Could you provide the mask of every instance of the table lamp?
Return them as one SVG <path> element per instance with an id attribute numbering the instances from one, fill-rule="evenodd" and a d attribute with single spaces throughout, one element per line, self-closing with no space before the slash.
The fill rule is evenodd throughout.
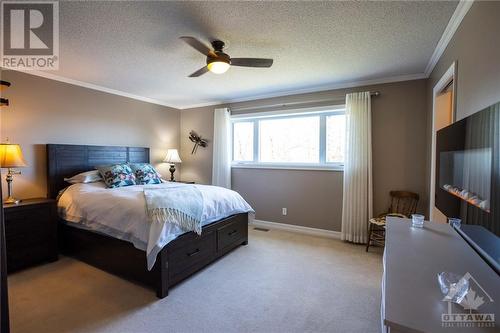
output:
<path id="1" fill-rule="evenodd" d="M 174 176 L 175 168 L 175 164 L 173 163 L 182 163 L 177 149 L 168 149 L 166 157 L 164 160 L 164 162 L 170 163 L 170 167 L 169 170 L 171 174 L 170 182 L 171 181 L 175 181 Z"/>
<path id="2" fill-rule="evenodd" d="M 7 168 L 8 172 L 6 178 L 7 183 L 8 187 L 8 196 L 4 203 L 9 204 L 17 204 L 21 201 L 14 198 L 12 194 L 12 189 L 13 175 L 22 173 L 12 169 L 15 168 L 23 167 L 27 166 L 22 153 L 21 147 L 17 144 L 5 143 L 0 143 L 0 168 Z"/>

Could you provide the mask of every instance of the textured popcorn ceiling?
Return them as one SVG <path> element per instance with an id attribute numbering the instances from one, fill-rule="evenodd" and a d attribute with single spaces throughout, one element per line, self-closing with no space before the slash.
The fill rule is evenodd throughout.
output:
<path id="1" fill-rule="evenodd" d="M 394 76 L 423 73 L 435 47 L 456 7 L 456 2 L 227 2 L 60 2 L 60 70 L 49 73 L 68 78 L 156 100 L 166 105 L 182 108 L 202 104 L 206 104 L 337 84 L 346 82 L 370 80 Z M 223 75 L 207 74 L 199 78 L 187 78 L 189 74 L 204 65 L 204 57 L 177 38 L 186 35 L 205 39 L 220 38 L 228 44 L 227 53 L 234 57 L 269 57 L 275 60 L 272 69 L 254 69 L 233 67 Z"/>

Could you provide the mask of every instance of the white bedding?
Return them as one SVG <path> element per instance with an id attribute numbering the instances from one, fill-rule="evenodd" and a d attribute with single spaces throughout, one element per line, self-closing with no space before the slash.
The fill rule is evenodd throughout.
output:
<path id="1" fill-rule="evenodd" d="M 147 244 L 150 237 L 150 223 L 147 216 L 146 205 L 143 191 L 144 185 L 131 186 L 108 189 L 103 182 L 85 184 L 80 183 L 69 186 L 60 197 L 58 201 L 58 210 L 60 217 L 77 227 L 98 232 L 133 243 L 135 247 L 147 252 L 148 270 L 153 267 L 157 255 L 163 247 L 178 236 L 184 233 L 176 224 L 165 223 L 159 234 L 152 238 L 159 240 L 154 244 Z M 173 190 L 180 186 L 196 186 L 201 192 L 203 200 L 202 226 L 237 213 L 254 212 L 251 207 L 237 192 L 216 186 L 184 184 L 180 183 L 163 183 L 156 186 Z"/>

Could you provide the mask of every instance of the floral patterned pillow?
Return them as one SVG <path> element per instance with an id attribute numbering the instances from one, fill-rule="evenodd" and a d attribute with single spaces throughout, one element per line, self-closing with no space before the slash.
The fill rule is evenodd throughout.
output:
<path id="1" fill-rule="evenodd" d="M 127 186 L 136 185 L 136 178 L 134 173 L 128 164 L 117 164 L 116 165 L 102 166 L 97 167 L 107 187 L 112 188 Z"/>
<path id="2" fill-rule="evenodd" d="M 129 163 L 129 165 L 135 174 L 136 178 L 136 183 L 141 185 L 146 184 L 162 184 L 161 176 L 151 164 L 147 163 Z"/>

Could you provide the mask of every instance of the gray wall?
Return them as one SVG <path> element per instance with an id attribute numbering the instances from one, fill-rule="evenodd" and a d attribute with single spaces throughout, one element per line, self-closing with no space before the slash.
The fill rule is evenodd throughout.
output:
<path id="1" fill-rule="evenodd" d="M 432 72 L 428 82 L 430 112 L 432 116 L 432 89 L 454 61 L 457 61 L 458 74 L 456 104 L 456 117 L 458 121 L 500 100 L 500 6 L 500 2 L 480 2 L 476 1 L 467 14 Z"/>
<path id="2" fill-rule="evenodd" d="M 216 107 L 207 107 L 205 108 L 199 108 L 182 110 L 180 120 L 180 153 L 182 161 L 182 179 L 195 181 L 196 183 L 211 184 L 213 143 L 212 145 L 213 131 L 213 109 Z M 199 147 L 195 155 L 190 155 L 194 145 L 188 138 L 190 130 L 196 131 L 202 138 L 206 138 L 211 140 L 206 148 Z"/>
<path id="3" fill-rule="evenodd" d="M 456 113 L 456 119 L 460 120 L 488 106 L 500 101 L 500 2 L 480 2 L 476 1 L 468 12 L 431 74 L 427 84 L 428 96 L 427 101 L 428 115 L 428 151 L 427 158 L 428 162 L 427 175 L 427 190 L 429 189 L 430 179 L 431 141 L 433 88 L 453 62 L 457 60 Z"/>
<path id="4" fill-rule="evenodd" d="M 124 145 L 150 147 L 152 162 L 156 164 L 163 175 L 168 175 L 168 166 L 159 162 L 163 159 L 168 148 L 178 148 L 179 140 L 180 111 L 165 107 L 110 94 L 13 71 L 1 71 L 2 80 L 10 81 L 12 86 L 3 93 L 10 101 L 10 106 L 0 110 L 1 120 L 0 133 L 2 142 L 8 136 L 12 142 L 21 144 L 26 159 L 29 166 L 22 169 L 22 175 L 15 176 L 14 186 L 15 194 L 19 198 L 46 197 L 46 167 L 45 144 L 50 143 L 108 145 Z M 3 172 L 2 184 L 5 184 Z"/>
<path id="5" fill-rule="evenodd" d="M 426 142 L 425 138 L 427 121 L 426 98 L 426 80 L 417 80 L 396 83 L 289 96 L 228 105 L 233 108 L 251 107 L 284 103 L 304 102 L 327 98 L 342 101 L 348 91 L 380 91 L 381 95 L 372 99 L 374 202 L 374 209 L 377 214 L 388 208 L 388 191 L 395 189 L 414 191 L 422 195 L 420 210 L 425 209 L 427 204 L 426 185 Z M 328 171 L 314 171 L 247 169 L 233 169 L 232 175 L 233 189 L 241 193 L 256 210 L 256 219 L 331 230 L 340 230 L 342 201 L 342 172 Z M 197 155 L 189 155 L 192 146 L 187 137 L 190 130 L 194 130 L 211 141 L 213 133 L 213 110 L 216 106 L 200 108 L 181 110 L 181 152 L 183 160 L 182 179 L 210 184 L 211 180 L 212 164 L 212 144 L 206 149 L 199 149 Z M 281 207 L 288 207 L 288 216 L 281 216 Z"/>

